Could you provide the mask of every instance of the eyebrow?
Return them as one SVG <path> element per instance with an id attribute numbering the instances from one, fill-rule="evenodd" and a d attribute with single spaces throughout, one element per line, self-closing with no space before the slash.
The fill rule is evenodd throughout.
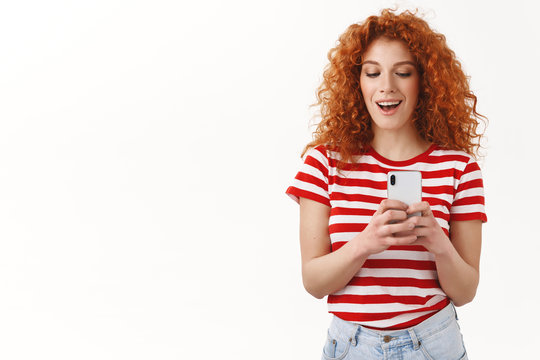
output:
<path id="1" fill-rule="evenodd" d="M 409 64 L 408 65 L 416 66 L 416 64 L 414 62 L 410 61 L 399 61 L 401 62 L 396 62 L 393 66 L 405 65 Z M 379 65 L 381 64 L 377 62 L 372 60 L 366 60 L 360 65 L 369 64 Z"/>

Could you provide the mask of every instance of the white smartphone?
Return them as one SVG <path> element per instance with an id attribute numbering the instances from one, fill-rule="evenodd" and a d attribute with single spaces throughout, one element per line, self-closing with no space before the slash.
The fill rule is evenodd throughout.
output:
<path id="1" fill-rule="evenodd" d="M 389 171 L 387 179 L 387 198 L 401 201 L 409 205 L 423 201 L 422 200 L 422 181 L 421 172 L 417 171 Z M 415 216 L 421 216 L 421 212 L 416 212 L 412 214 L 409 214 L 408 217 Z"/>

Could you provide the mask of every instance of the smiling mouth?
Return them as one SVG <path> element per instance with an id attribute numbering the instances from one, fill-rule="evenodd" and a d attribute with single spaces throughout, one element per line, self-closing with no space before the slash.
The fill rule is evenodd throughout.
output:
<path id="1" fill-rule="evenodd" d="M 394 101 L 390 102 L 377 102 L 377 104 L 382 110 L 387 111 L 397 108 L 401 103 L 403 101 Z"/>

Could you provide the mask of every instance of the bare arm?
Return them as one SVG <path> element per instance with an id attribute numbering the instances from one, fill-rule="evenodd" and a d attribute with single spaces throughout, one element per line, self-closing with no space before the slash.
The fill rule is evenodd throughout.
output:
<path id="1" fill-rule="evenodd" d="M 461 306 L 473 300 L 475 296 L 479 281 L 479 264 L 481 248 L 481 220 L 475 220 L 473 221 L 455 221 L 450 223 L 450 234 L 451 242 L 446 251 L 436 256 L 436 265 L 440 283 L 442 288 L 453 301 L 456 306 Z"/>
<path id="2" fill-rule="evenodd" d="M 317 298 L 321 298 L 344 287 L 361 267 L 367 257 L 360 252 L 356 242 L 349 242 L 335 252 L 331 252 L 331 244 L 328 232 L 328 224 L 330 209 L 329 207 L 309 199 L 300 198 L 300 240 L 302 259 L 302 275 L 304 286 L 309 293 Z"/>
<path id="3" fill-rule="evenodd" d="M 300 197 L 300 239 L 302 259 L 302 274 L 304 286 L 309 293 L 318 299 L 344 288 L 360 269 L 369 255 L 380 252 L 393 245 L 409 244 L 417 239 L 416 235 L 398 236 L 393 236 L 394 233 L 411 229 L 414 225 L 406 219 L 406 204 L 393 200 L 384 200 L 368 225 L 363 232 L 353 238 L 336 251 L 331 252 L 331 243 L 328 231 L 330 208 L 327 206 L 312 200 Z M 394 220 L 404 221 L 397 224 L 388 224 Z"/>
<path id="4" fill-rule="evenodd" d="M 476 293 L 479 280 L 479 265 L 481 246 L 481 220 L 461 221 L 451 221 L 450 226 L 450 239 L 446 235 L 435 219 L 427 202 L 410 205 L 412 206 L 406 211 L 410 213 L 418 211 L 422 212 L 422 217 L 415 217 L 415 223 L 419 226 L 412 231 L 419 237 L 415 244 L 421 245 L 434 254 L 439 281 L 443 290 L 452 300 L 457 307 L 472 301 Z"/>

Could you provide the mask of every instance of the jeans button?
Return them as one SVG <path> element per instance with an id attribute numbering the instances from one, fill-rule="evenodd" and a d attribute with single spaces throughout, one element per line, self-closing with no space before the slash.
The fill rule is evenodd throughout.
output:
<path id="1" fill-rule="evenodd" d="M 390 342 L 392 339 L 392 337 L 387 335 L 385 337 L 384 335 L 383 341 L 386 343 Z"/>

